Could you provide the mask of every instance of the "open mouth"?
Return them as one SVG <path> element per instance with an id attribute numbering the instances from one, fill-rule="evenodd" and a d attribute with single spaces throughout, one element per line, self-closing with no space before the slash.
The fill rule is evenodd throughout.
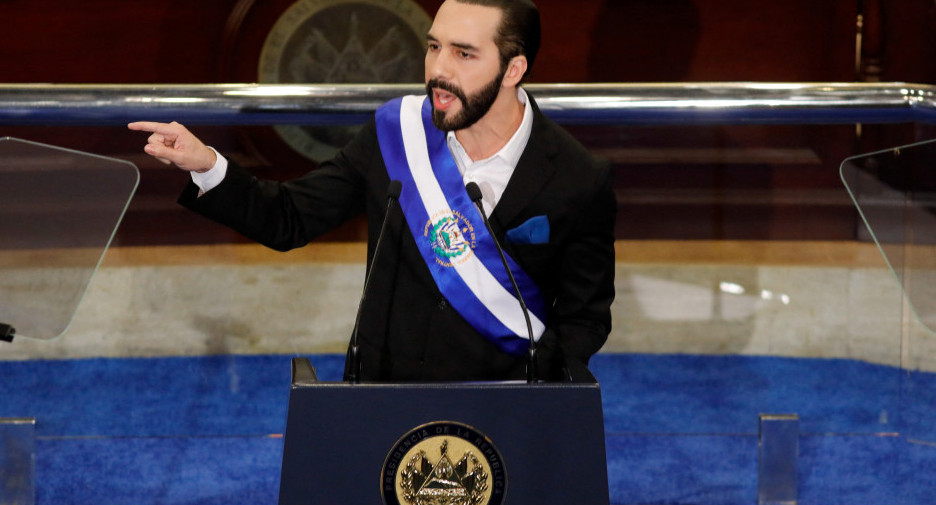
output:
<path id="1" fill-rule="evenodd" d="M 457 97 L 453 94 L 452 94 L 440 89 L 436 88 L 432 90 L 433 92 L 434 105 L 437 110 L 445 111 L 456 101 Z"/>

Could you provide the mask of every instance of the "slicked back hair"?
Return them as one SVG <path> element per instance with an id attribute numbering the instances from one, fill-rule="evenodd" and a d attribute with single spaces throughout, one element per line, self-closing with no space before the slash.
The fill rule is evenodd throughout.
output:
<path id="1" fill-rule="evenodd" d="M 541 29 L 539 12 L 532 0 L 454 0 L 460 3 L 498 8 L 502 13 L 502 18 L 495 41 L 498 48 L 502 66 L 504 69 L 512 58 L 522 55 L 526 57 L 528 66 L 525 76 L 530 73 L 540 46 L 541 36 Z"/>

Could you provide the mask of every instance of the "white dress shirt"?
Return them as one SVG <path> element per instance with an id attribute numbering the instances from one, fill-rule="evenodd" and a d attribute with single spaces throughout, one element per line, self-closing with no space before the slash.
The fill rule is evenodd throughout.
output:
<path id="1" fill-rule="evenodd" d="M 454 132 L 447 132 L 447 143 L 465 183 L 474 182 L 480 187 L 482 194 L 482 203 L 486 213 L 490 215 L 502 195 L 531 135 L 533 115 L 526 92 L 518 87 L 517 98 L 524 106 L 524 115 L 519 127 L 505 146 L 492 156 L 483 160 L 472 160 L 456 137 Z M 201 189 L 200 194 L 208 191 L 217 186 L 225 178 L 228 161 L 216 151 L 217 161 L 210 170 L 202 173 L 191 172 L 192 181 Z"/>
<path id="2" fill-rule="evenodd" d="M 480 187 L 482 194 L 482 203 L 486 213 L 490 215 L 503 194 L 525 148 L 531 135 L 533 118 L 532 109 L 528 104 L 528 98 L 523 88 L 518 88 L 518 99 L 524 106 L 524 114 L 520 126 L 503 148 L 489 158 L 475 161 L 470 158 L 461 144 L 457 139 L 454 132 L 448 132 L 447 137 L 448 145 L 465 183 L 474 182 Z"/>

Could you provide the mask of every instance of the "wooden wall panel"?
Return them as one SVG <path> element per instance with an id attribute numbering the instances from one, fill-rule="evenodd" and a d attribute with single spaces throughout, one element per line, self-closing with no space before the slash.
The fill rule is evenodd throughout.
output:
<path id="1" fill-rule="evenodd" d="M 539 0 L 545 38 L 535 78 L 540 82 L 757 80 L 766 81 L 813 81 L 853 80 L 857 4 L 872 0 L 807 1 L 687 0 Z M 274 22 L 293 0 L 216 0 L 147 2 L 136 0 L 100 0 L 93 2 L 74 0 L 2 0 L 0 6 L 4 29 L 0 31 L 0 82 L 182 83 L 254 81 L 260 48 Z M 883 33 L 885 80 L 931 81 L 936 73 L 931 61 L 935 51 L 934 3 L 924 0 L 885 3 L 880 18 Z M 438 7 L 439 0 L 416 0 L 430 15 Z"/>

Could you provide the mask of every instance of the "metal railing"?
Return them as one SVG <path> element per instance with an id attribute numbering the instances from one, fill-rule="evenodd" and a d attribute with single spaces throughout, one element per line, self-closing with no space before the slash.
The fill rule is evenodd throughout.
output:
<path id="1" fill-rule="evenodd" d="M 531 84 L 526 86 L 544 112 L 558 122 L 566 124 L 623 125 L 672 124 L 782 124 L 919 123 L 936 124 L 936 85 L 893 83 L 719 83 L 595 84 Z M 425 93 L 422 85 L 326 85 L 212 84 L 190 85 L 152 85 L 0 84 L 0 125 L 117 125 L 136 120 L 176 121 L 203 125 L 334 125 L 362 123 L 382 104 L 395 96 Z"/>

